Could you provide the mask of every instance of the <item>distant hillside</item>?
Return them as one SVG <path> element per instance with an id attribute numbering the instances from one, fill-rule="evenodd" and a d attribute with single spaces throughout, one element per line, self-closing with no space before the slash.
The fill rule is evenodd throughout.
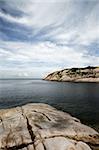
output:
<path id="1" fill-rule="evenodd" d="M 44 80 L 55 81 L 65 81 L 70 82 L 68 81 L 73 82 L 99 82 L 99 67 L 95 67 L 89 66 L 88 67 L 82 68 L 76 68 L 66 69 L 59 71 L 54 72 L 48 75 L 46 75 L 48 76 L 44 78 Z"/>

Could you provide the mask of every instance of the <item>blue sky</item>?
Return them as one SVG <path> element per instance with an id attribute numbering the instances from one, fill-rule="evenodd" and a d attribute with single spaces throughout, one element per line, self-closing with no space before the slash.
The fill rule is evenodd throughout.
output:
<path id="1" fill-rule="evenodd" d="M 90 65 L 99 66 L 99 0 L 14 0 L 0 0 L 0 78 L 13 77 L 43 77 L 47 74 L 53 71 L 65 68 L 72 67 L 82 67 Z"/>

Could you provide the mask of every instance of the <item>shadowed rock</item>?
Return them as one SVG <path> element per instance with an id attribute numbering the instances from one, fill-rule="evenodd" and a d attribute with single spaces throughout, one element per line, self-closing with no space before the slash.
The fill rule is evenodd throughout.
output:
<path id="1" fill-rule="evenodd" d="M 85 125 L 81 124 L 81 122 L 77 119 L 64 112 L 56 110 L 56 109 L 48 105 L 44 104 L 28 104 L 21 107 L 18 107 L 10 109 L 6 109 L 0 110 L 0 150 L 89 150 L 93 149 L 95 150 L 99 149 L 99 134 L 93 129 Z"/>

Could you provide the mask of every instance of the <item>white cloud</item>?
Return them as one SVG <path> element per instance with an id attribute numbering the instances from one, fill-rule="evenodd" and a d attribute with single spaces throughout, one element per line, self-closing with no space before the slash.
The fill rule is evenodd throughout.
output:
<path id="1" fill-rule="evenodd" d="M 28 19 L 25 17 L 21 18 L 17 17 L 14 17 L 8 14 L 3 14 L 5 13 L 0 12 L 0 17 L 9 21 L 12 22 L 23 24 L 29 25 L 28 24 Z"/>
<path id="2" fill-rule="evenodd" d="M 10 0 L 10 5 L 8 0 L 7 4 L 8 4 L 12 7 L 16 6 L 17 9 L 22 11 L 23 13 L 24 11 L 24 16 L 20 17 L 11 16 L 11 15 L 3 13 L 4 12 L 0 12 L 0 17 L 1 17 L 8 20 L 8 21 L 18 23 L 23 24 L 27 26 L 32 26 L 41 28 L 45 26 L 50 25 L 57 22 L 60 17 L 61 17 L 61 21 L 62 21 L 62 17 L 64 20 L 64 17 L 61 16 L 64 15 L 65 11 L 64 3 L 63 3 L 64 1 L 60 3 L 58 2 L 55 3 L 55 1 L 51 2 L 45 2 L 43 1 L 39 2 L 30 0 L 28 1 L 24 0 L 26 1 L 21 2 L 17 1 L 18 2 L 12 1 L 12 4 Z"/>
<path id="3" fill-rule="evenodd" d="M 60 40 L 57 42 L 63 43 L 67 43 L 73 40 L 72 42 L 76 43 L 78 42 L 82 44 L 89 44 L 94 40 L 99 40 L 99 15 L 98 11 L 99 9 L 99 5 L 98 1 L 85 1 L 79 0 L 81 1 L 76 0 L 75 2 L 72 0 L 64 0 L 62 1 L 58 0 L 53 0 L 50 2 L 47 0 L 44 1 L 40 0 L 37 1 L 33 0 L 25 1 L 27 0 L 21 0 L 23 1 L 17 0 L 16 2 L 12 0 L 5 2 L 12 7 L 16 7 L 17 10 L 21 10 L 25 14 L 23 16 L 19 17 L 14 17 L 8 14 L 7 14 L 0 12 L 0 16 L 13 23 L 23 24 L 26 26 L 31 27 L 31 35 L 35 35 L 39 33 L 40 31 L 45 30 L 46 33 L 48 28 L 46 30 L 46 26 L 50 28 L 54 27 L 54 30 L 50 30 L 46 35 L 41 35 L 44 36 L 49 37 L 56 40 Z"/>
<path id="4" fill-rule="evenodd" d="M 15 1 L 11 0 L 6 1 L 6 5 L 10 5 L 10 7 L 16 7 L 17 10 L 21 10 L 24 14 L 22 16 L 14 17 L 10 14 L 7 14 L 3 12 L 0 12 L 0 16 L 5 20 L 6 20 L 12 24 L 16 23 L 19 25 L 23 25 L 29 28 L 31 31 L 29 34 L 28 31 L 25 38 L 29 37 L 30 38 L 29 42 L 27 41 L 22 42 L 22 34 L 17 41 L 13 41 L 13 35 L 7 35 L 7 33 L 0 33 L 0 35 L 6 36 L 10 37 L 10 41 L 0 41 L 0 62 L 1 66 L 0 68 L 5 74 L 5 69 L 10 74 L 12 69 L 13 75 L 17 74 L 17 76 L 32 76 L 32 74 L 35 76 L 39 76 L 48 72 L 68 67 L 77 67 L 91 65 L 99 65 L 99 52 L 96 57 L 96 55 L 89 55 L 90 51 L 84 46 L 89 46 L 95 42 L 99 44 L 99 1 L 90 1 L 76 0 L 76 3 L 72 0 L 62 0 L 64 1 L 56 0 L 51 0 L 50 2 L 47 0 L 41 1 L 43 0 L 28 0 L 30 1 L 23 0 L 19 0 Z M 18 28 L 9 29 L 17 35 Z M 21 32 L 22 29 L 18 31 Z M 36 37 L 37 39 L 35 43 Z"/>
<path id="5" fill-rule="evenodd" d="M 0 55 L 1 53 L 0 60 L 1 64 L 3 61 L 3 66 L 0 68 L 4 70 L 8 70 L 8 68 L 13 69 L 11 70 L 15 69 L 14 74 L 17 74 L 17 76 L 31 76 L 31 75 L 36 73 L 44 75 L 46 73 L 53 70 L 60 69 L 67 67 L 77 67 L 86 66 L 87 64 L 96 65 L 94 64 L 98 65 L 99 63 L 99 57 L 93 56 L 89 56 L 85 57 L 86 51 L 86 50 L 79 51 L 76 49 L 71 48 L 73 47 L 64 46 L 60 46 L 60 47 L 55 44 L 53 44 L 49 42 L 39 43 L 36 45 L 37 44 L 33 44 L 18 42 L 6 42 L 6 45 L 2 48 L 4 49 L 0 49 Z M 3 41 L 1 45 L 5 45 Z M 9 51 L 9 49 L 12 49 L 12 51 Z M 35 74 L 38 76 L 40 75 Z M 34 70 L 34 73 L 33 71 L 31 70 Z M 28 74 L 25 73 L 28 72 Z M 10 67 L 9 65 L 10 63 Z M 21 69 L 21 73 L 20 71 Z M 32 74 L 31 72 L 32 71 Z"/>

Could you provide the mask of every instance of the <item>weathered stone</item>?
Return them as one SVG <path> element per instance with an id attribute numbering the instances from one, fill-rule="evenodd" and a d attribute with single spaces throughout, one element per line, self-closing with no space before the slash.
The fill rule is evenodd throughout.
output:
<path id="1" fill-rule="evenodd" d="M 85 125 L 81 124 L 81 122 L 77 119 L 73 117 L 66 113 L 59 111 L 52 107 L 48 105 L 44 104 L 28 104 L 21 107 L 16 107 L 16 108 L 0 110 L 0 150 L 52 150 L 91 150 L 92 146 L 95 149 L 99 148 L 98 147 L 99 141 L 99 134 L 93 129 Z"/>
<path id="2" fill-rule="evenodd" d="M 99 67 L 87 67 L 85 68 L 76 68 L 66 69 L 59 71 L 54 72 L 48 75 L 46 75 L 48 76 L 44 78 L 44 80 L 57 81 L 64 81 L 68 82 L 66 81 L 73 82 L 99 82 Z"/>

